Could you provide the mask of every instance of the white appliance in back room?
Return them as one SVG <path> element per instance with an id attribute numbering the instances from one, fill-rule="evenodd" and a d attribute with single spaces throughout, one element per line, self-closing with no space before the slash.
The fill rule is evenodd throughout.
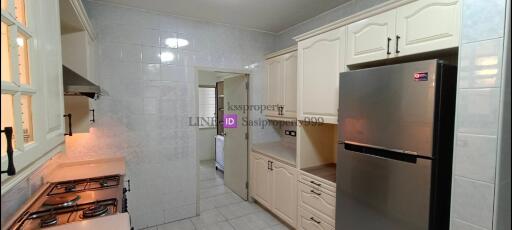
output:
<path id="1" fill-rule="evenodd" d="M 456 84 L 456 67 L 444 63 L 438 60 L 430 60 L 417 62 L 379 67 L 340 73 L 340 124 L 337 163 L 336 229 L 366 230 L 370 229 L 391 230 L 449 229 L 451 181 Z"/>

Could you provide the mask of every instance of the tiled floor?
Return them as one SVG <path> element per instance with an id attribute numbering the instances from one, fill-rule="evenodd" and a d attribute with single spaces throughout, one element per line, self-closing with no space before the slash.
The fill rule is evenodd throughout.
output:
<path id="1" fill-rule="evenodd" d="M 200 216 L 178 221 L 155 227 L 158 230 L 253 230 L 285 230 L 290 229 L 266 211 L 257 205 L 243 200 L 236 195 L 224 185 L 223 174 L 216 171 L 213 161 L 205 161 L 200 163 Z"/>

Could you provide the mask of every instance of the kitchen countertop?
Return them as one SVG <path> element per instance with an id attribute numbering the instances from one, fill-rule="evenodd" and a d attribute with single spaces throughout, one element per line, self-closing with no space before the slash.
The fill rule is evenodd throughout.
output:
<path id="1" fill-rule="evenodd" d="M 85 220 L 62 225 L 49 228 L 47 229 L 56 230 L 90 230 L 92 229 L 97 230 L 108 230 L 115 229 L 124 230 L 128 230 L 131 228 L 130 223 L 130 219 L 128 213 L 119 213 L 119 214 L 102 217 Z"/>
<path id="2" fill-rule="evenodd" d="M 252 146 L 252 150 L 254 151 L 282 161 L 289 164 L 293 166 L 296 166 L 296 148 L 293 146 L 287 145 L 281 142 L 268 142 L 270 143 L 253 144 Z"/>
<path id="3" fill-rule="evenodd" d="M 47 182 L 57 182 L 71 180 L 90 178 L 97 177 L 112 175 L 126 175 L 126 170 L 124 157 L 116 157 L 114 158 L 110 158 L 90 160 L 67 162 L 61 163 L 55 167 L 55 169 L 45 178 Z"/>

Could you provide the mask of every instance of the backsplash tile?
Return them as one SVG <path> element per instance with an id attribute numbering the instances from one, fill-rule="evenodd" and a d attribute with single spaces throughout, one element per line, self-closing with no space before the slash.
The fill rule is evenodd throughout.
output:
<path id="1" fill-rule="evenodd" d="M 454 149 L 454 171 L 456 175 L 490 183 L 494 183 L 495 179 L 496 156 L 497 144 L 497 138 L 494 136 L 485 136 L 465 134 L 456 134 L 456 141 Z"/>
<path id="2" fill-rule="evenodd" d="M 480 88 L 499 87 L 501 84 L 501 75 L 502 51 L 503 39 L 494 39 L 481 42 L 464 44 L 460 47 L 460 56 L 461 60 L 459 68 L 459 77 L 458 88 Z"/>
<path id="3" fill-rule="evenodd" d="M 492 228 L 494 196 L 494 186 L 491 184 L 485 183 L 467 179 L 461 177 L 455 176 L 453 186 L 453 190 L 452 194 L 453 198 L 452 206 L 452 212 L 453 218 L 459 219 L 469 223 L 489 229 Z"/>
<path id="4" fill-rule="evenodd" d="M 500 99 L 500 88 L 489 88 L 487 89 L 460 89 L 457 96 L 457 119 L 456 131 L 460 133 L 466 133 L 484 135 L 491 135 L 496 136 L 497 134 Z"/>
<path id="5" fill-rule="evenodd" d="M 506 2 L 505 0 L 464 0 L 462 7 L 461 39 L 462 43 L 467 43 L 502 37 L 504 33 L 504 29 Z"/>

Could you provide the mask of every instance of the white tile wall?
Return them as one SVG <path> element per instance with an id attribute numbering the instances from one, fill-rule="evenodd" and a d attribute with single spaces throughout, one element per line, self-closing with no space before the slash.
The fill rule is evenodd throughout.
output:
<path id="1" fill-rule="evenodd" d="M 459 177 L 456 177 L 453 182 L 452 217 L 488 229 L 492 229 L 494 195 L 494 185 Z"/>
<path id="2" fill-rule="evenodd" d="M 505 18 L 506 0 L 463 0 L 463 18 L 461 28 L 461 39 L 463 44 L 467 43 L 503 37 L 503 34 Z"/>
<path id="3" fill-rule="evenodd" d="M 455 156 L 454 168 L 455 175 L 463 176 L 490 183 L 494 183 L 495 179 L 496 155 L 490 153 L 496 153 L 497 139 L 495 136 L 487 136 L 464 134 L 457 134 L 454 152 Z"/>
<path id="4" fill-rule="evenodd" d="M 454 148 L 454 174 L 452 188 L 451 229 L 491 229 L 496 226 L 493 222 L 495 197 L 496 171 L 498 148 L 500 117 L 503 106 L 502 97 L 502 78 L 503 42 L 506 0 L 491 0 L 487 1 L 471 0 L 463 0 L 461 42 L 459 49 L 459 63 L 456 126 L 456 134 Z"/>
<path id="5" fill-rule="evenodd" d="M 275 35 L 224 26 L 212 23 L 200 22 L 162 14 L 104 3 L 100 1 L 85 1 L 86 7 L 98 35 L 99 53 L 97 58 L 99 83 L 109 93 L 97 101 L 95 128 L 87 137 L 74 141 L 72 146 L 67 146 L 67 157 L 86 159 L 104 155 L 120 154 L 126 156 L 128 175 L 132 184 L 132 191 L 129 195 L 129 209 L 135 229 L 157 225 L 196 215 L 196 169 L 197 165 L 195 153 L 196 148 L 194 127 L 189 126 L 188 116 L 194 116 L 195 100 L 195 67 L 202 67 L 245 70 L 244 66 L 263 61 L 264 55 L 272 51 Z M 262 64 L 251 71 L 250 82 L 250 103 L 257 104 L 263 103 L 262 89 L 265 71 Z M 268 129 L 254 129 L 250 136 L 254 142 L 264 141 L 271 136 L 278 136 L 277 131 Z M 166 43 L 166 38 L 182 38 L 190 41 L 187 47 L 171 48 Z M 256 119 L 265 116 L 255 113 L 250 115 Z"/>

